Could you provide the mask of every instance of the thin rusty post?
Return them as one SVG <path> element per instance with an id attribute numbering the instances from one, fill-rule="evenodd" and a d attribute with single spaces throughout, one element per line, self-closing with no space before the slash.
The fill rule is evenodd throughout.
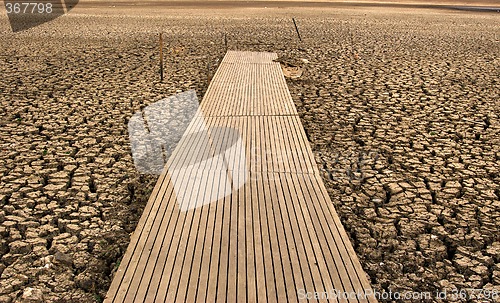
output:
<path id="1" fill-rule="evenodd" d="M 294 24 L 299 40 L 302 42 L 302 41 L 298 27 L 294 18 L 292 18 L 292 20 Z"/>
<path id="2" fill-rule="evenodd" d="M 211 81 L 210 68 L 210 58 L 208 58 L 207 67 L 206 78 L 207 76 L 207 86 L 209 85 Z"/>
<path id="3" fill-rule="evenodd" d="M 163 36 L 161 32 L 159 35 L 159 46 L 160 64 L 160 79 L 162 82 L 164 78 L 163 67 Z"/>

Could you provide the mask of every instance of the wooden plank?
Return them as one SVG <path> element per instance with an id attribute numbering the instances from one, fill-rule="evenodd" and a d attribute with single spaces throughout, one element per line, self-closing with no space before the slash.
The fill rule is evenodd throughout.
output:
<path id="1" fill-rule="evenodd" d="M 169 241 L 170 237 L 174 237 L 176 229 L 180 223 L 183 217 L 178 209 L 177 200 L 177 195 L 175 195 L 170 203 L 174 204 L 174 210 L 171 211 L 171 218 L 167 224 L 162 226 L 162 233 L 164 236 L 161 245 L 156 245 L 153 253 L 156 257 L 156 262 L 149 261 L 147 266 L 149 266 L 148 273 L 150 278 L 148 284 L 148 279 L 143 279 L 139 289 L 140 293 L 147 292 L 145 297 L 149 300 L 157 296 L 158 285 L 163 277 L 157 273 L 163 269 L 168 253 L 175 251 L 175 241 Z M 187 154 L 179 153 L 183 156 L 177 156 L 178 160 L 171 163 L 172 168 L 178 169 L 192 162 L 197 162 L 190 157 L 203 157 L 203 153 Z M 202 142 L 193 141 L 193 137 L 188 136 L 181 142 L 183 145 L 183 149 L 196 150 Z M 204 128 L 205 123 L 202 119 L 198 119 L 196 122 L 197 127 L 192 129 L 192 134 Z M 183 174 L 179 174 L 179 179 L 185 180 L 189 174 L 189 170 L 185 170 Z M 175 184 L 184 183 L 184 181 L 171 180 Z M 176 192 L 183 189 L 176 188 Z"/>
<path id="2" fill-rule="evenodd" d="M 285 235 L 286 245 L 284 248 L 288 253 L 292 269 L 294 287 L 289 291 L 296 292 L 300 289 L 306 289 L 306 285 L 308 285 L 310 290 L 311 285 L 310 278 L 303 278 L 303 270 L 299 261 L 299 255 L 298 246 L 294 238 L 294 232 L 291 227 L 290 216 L 286 204 L 287 198 L 290 202 L 289 196 L 285 196 L 285 192 L 282 183 L 282 178 L 279 177 L 279 173 L 275 172 L 269 174 L 272 178 L 277 196 L 277 203 L 282 224 L 281 228 L 283 229 Z"/>
<path id="3" fill-rule="evenodd" d="M 139 262 L 140 263 L 147 264 L 144 271 L 144 276 L 149 277 L 156 266 L 156 262 L 153 262 L 153 260 L 157 260 L 159 253 L 159 249 L 153 249 L 164 246 L 162 245 L 154 245 L 157 240 L 156 238 L 150 242 L 146 251 L 150 251 L 149 255 L 144 254 Z M 149 279 L 141 277 L 143 275 L 136 275 L 136 283 L 140 283 L 140 287 L 133 283 L 131 283 L 131 287 L 138 287 L 137 295 L 133 299 L 139 301 L 146 295 Z M 206 153 L 208 153 L 208 146 L 203 146 L 202 142 L 197 142 L 192 140 L 191 144 L 193 145 L 192 149 L 198 150 L 198 153 L 193 156 L 200 158 L 203 158 Z M 170 217 L 168 223 L 162 220 L 157 222 L 158 227 L 152 229 L 150 233 L 156 235 L 158 234 L 163 235 L 166 231 L 166 227 L 169 225 Z M 201 170 L 204 168 L 198 167 L 191 169 Z M 173 209 L 170 209 L 170 214 L 175 213 Z M 187 164 L 185 162 L 189 162 L 189 159 L 184 159 L 185 161 L 183 164 Z M 203 121 L 198 121 L 199 126 Z M 186 176 L 190 174 L 190 172 L 186 172 Z M 185 185 L 189 188 L 189 183 Z M 192 161 L 196 163 L 196 159 Z M 176 204 L 172 202 L 168 204 Z M 160 238 L 164 242 L 164 238 Z M 174 180 L 174 184 L 176 183 Z"/>
<path id="4" fill-rule="evenodd" d="M 275 297 L 269 297 L 270 302 L 274 300 L 279 302 L 287 299 L 286 287 L 284 273 L 285 272 L 284 268 L 287 267 L 286 274 L 290 273 L 289 263 L 287 264 L 283 263 L 282 257 L 280 251 L 279 238 L 276 226 L 274 209 L 273 208 L 273 201 L 271 197 L 276 193 L 269 188 L 270 181 L 268 175 L 268 174 L 261 174 L 262 186 L 262 191 L 267 202 L 262 204 L 265 209 L 265 220 L 268 224 L 267 225 L 268 231 L 267 229 L 269 243 L 270 255 L 268 258 L 268 262 L 270 262 L 273 269 L 272 283 L 275 285 Z"/>
<path id="5" fill-rule="evenodd" d="M 247 185 L 238 190 L 238 202 L 236 203 L 238 211 L 237 245 L 237 274 L 236 278 L 237 282 L 236 288 L 237 302 L 247 302 L 247 265 L 246 261 L 247 257 L 247 236 L 246 223 L 247 217 L 245 201 L 247 190 Z M 250 136 L 248 135 L 251 131 L 251 122 L 245 119 L 241 119 L 240 128 L 243 142 L 246 147 L 246 151 L 248 156 L 248 148 L 250 145 Z M 239 170 L 246 169 L 248 167 L 247 161 L 248 157 L 242 162 L 240 162 Z M 245 181 L 250 177 L 245 170 L 242 174 L 241 171 L 238 175 L 243 177 Z"/>
<path id="6" fill-rule="evenodd" d="M 210 273 L 211 255 L 213 245 L 215 228 L 216 216 L 218 203 L 212 203 L 208 206 L 209 208 L 209 213 L 208 215 L 206 232 L 204 235 L 205 242 L 203 248 L 203 252 L 200 267 L 200 272 L 197 285 L 196 291 L 191 293 L 193 294 L 187 298 L 194 297 L 196 301 L 186 301 L 189 302 L 208 302 L 206 298 Z M 211 189 L 215 192 L 218 192 L 218 187 L 215 186 Z"/>
<path id="7" fill-rule="evenodd" d="M 191 248 L 192 253 L 191 266 L 189 276 L 185 273 L 179 285 L 178 296 L 176 300 L 183 302 L 195 302 L 200 274 L 204 248 L 206 244 L 206 238 L 209 214 L 210 209 L 207 205 L 201 208 L 201 217 L 195 234 L 196 238 L 194 245 L 194 248 Z M 206 180 L 207 184 L 206 191 L 202 194 L 206 195 L 210 195 L 213 189 L 213 171 L 209 171 L 206 175 Z"/>
<path id="8" fill-rule="evenodd" d="M 178 289 L 179 296 L 175 300 L 185 302 L 187 297 L 187 302 L 194 302 L 196 297 L 196 288 L 190 288 L 189 282 L 194 281 L 193 284 L 197 285 L 197 280 L 200 274 L 202 260 L 205 242 L 205 238 L 204 236 L 207 231 L 208 207 L 202 207 L 202 216 L 199 223 L 194 221 L 195 227 L 197 226 L 196 234 L 191 236 L 190 239 L 195 237 L 196 240 L 191 242 L 194 246 L 188 247 L 186 254 L 188 258 L 188 263 L 183 266 L 184 273 Z M 213 162 L 207 162 L 205 168 L 206 173 L 204 176 L 203 180 L 206 180 L 207 184 L 206 190 L 202 193 L 205 199 L 205 196 L 210 196 L 213 190 L 214 184 L 214 177 Z M 188 251 L 194 251 L 192 258 L 189 262 L 189 256 Z M 188 271 L 189 268 L 189 275 Z"/>
<path id="9" fill-rule="evenodd" d="M 317 233 L 314 227 L 317 222 L 317 218 L 311 218 L 311 213 L 309 213 L 308 206 L 315 202 L 311 201 L 310 197 L 305 195 L 300 185 L 302 175 L 290 174 L 289 180 L 294 189 L 290 188 L 291 192 L 297 199 L 295 205 L 299 214 L 303 219 L 304 225 L 300 227 L 305 231 L 304 234 L 310 244 L 310 250 L 311 256 L 316 261 L 312 262 L 308 262 L 311 264 L 311 271 L 316 274 L 313 275 L 315 284 L 316 291 L 326 291 L 334 288 L 333 282 L 328 270 L 328 266 L 326 263 L 326 259 L 320 247 L 325 245 L 321 243 L 329 243 L 320 241 Z M 319 299 L 320 302 L 327 301 Z M 328 264 L 336 264 L 330 262 Z"/>
<path id="10" fill-rule="evenodd" d="M 347 274 L 343 261 L 337 249 L 337 244 L 331 235 L 331 231 L 328 227 L 326 220 L 322 215 L 322 213 L 318 213 L 318 208 L 322 200 L 317 200 L 317 196 L 315 196 L 312 188 L 311 177 L 295 176 L 295 178 L 305 201 L 310 201 L 309 203 L 305 203 L 304 208 L 309 214 L 311 218 L 310 226 L 312 226 L 318 238 L 318 243 L 329 243 L 329 245 L 320 245 L 318 250 L 320 250 L 323 256 L 322 260 L 327 267 L 320 270 L 327 278 L 330 282 L 330 285 L 326 286 L 326 289 L 336 289 L 346 292 L 350 292 L 354 290 L 348 280 L 346 282 L 345 278 Z M 346 298 L 340 298 L 339 302 L 347 302 Z M 327 264 L 336 264 L 335 268 Z"/>
<path id="11" fill-rule="evenodd" d="M 254 222 L 253 226 L 254 262 L 256 286 L 256 293 L 257 301 L 266 301 L 268 289 L 266 287 L 265 270 L 263 253 L 262 240 L 261 224 L 260 220 L 259 207 L 259 203 L 263 203 L 262 198 L 259 191 L 257 182 L 258 176 L 255 174 L 251 174 L 251 178 L 249 182 L 251 186 L 252 198 L 250 202 L 252 206 L 252 217 Z"/>
<path id="12" fill-rule="evenodd" d="M 216 302 L 217 289 L 218 277 L 220 268 L 219 264 L 221 251 L 222 229 L 223 221 L 224 199 L 223 202 L 216 203 L 217 207 L 215 211 L 215 215 L 214 231 L 212 241 L 212 245 L 210 259 L 210 265 L 208 273 L 208 282 L 206 295 L 205 302 Z M 218 171 L 218 180 L 226 177 L 224 171 Z M 226 181 L 222 183 L 224 183 L 222 189 L 225 190 Z"/>
<path id="13" fill-rule="evenodd" d="M 238 275 L 238 240 L 239 218 L 238 203 L 239 205 L 238 196 L 238 188 L 233 188 L 234 194 L 231 195 L 231 201 L 230 208 L 231 210 L 229 232 L 229 250 L 228 255 L 229 259 L 228 263 L 227 282 L 227 302 L 237 302 L 237 291 L 238 283 L 237 279 Z M 232 167 L 229 167 L 231 176 L 234 185 L 237 185 L 245 182 L 245 172 L 242 168 L 241 162 L 246 161 L 241 159 L 239 153 L 241 151 L 234 148 L 231 151 L 231 156 L 230 163 Z M 232 119 L 230 126 L 234 129 L 239 130 L 243 128 L 242 123 L 243 123 L 242 119 Z"/>
<path id="14" fill-rule="evenodd" d="M 274 181 L 274 173 L 267 173 L 260 176 L 264 179 L 264 192 L 266 193 L 266 197 L 269 197 L 266 204 L 268 209 L 269 221 L 275 223 L 270 225 L 270 230 L 272 231 L 271 238 L 273 250 L 273 259 L 275 270 L 276 279 L 277 299 L 278 302 L 297 302 L 297 292 L 295 289 L 295 283 L 293 274 L 292 263 L 289 252 L 289 248 L 287 244 L 279 203 L 279 199 Z"/>
<path id="15" fill-rule="evenodd" d="M 325 209 L 325 218 L 329 221 L 335 223 L 331 225 L 332 229 L 331 233 L 339 240 L 339 247 L 344 259 L 348 266 L 352 268 L 349 274 L 349 278 L 352 280 L 358 279 L 361 285 L 358 289 L 366 290 L 371 289 L 371 287 L 361 266 L 354 250 L 344 229 L 341 224 L 340 220 L 329 198 L 325 187 L 319 176 L 317 174 L 314 179 L 315 182 L 314 187 L 320 189 L 321 196 L 319 198 L 324 201 L 328 201 L 331 203 L 323 203 L 319 204 Z M 372 295 L 367 298 L 368 302 L 377 302 L 376 298 Z M 364 302 L 367 300 L 360 300 L 360 302 Z M 319 195 L 318 190 L 314 191 Z M 341 242 L 344 245 L 340 245 Z"/>
<path id="16" fill-rule="evenodd" d="M 258 189 L 258 197 L 257 201 L 258 207 L 258 221 L 260 222 L 261 248 L 262 257 L 263 261 L 262 263 L 264 271 L 266 294 L 265 300 L 275 301 L 277 296 L 276 292 L 274 272 L 272 260 L 272 256 L 270 244 L 268 223 L 266 211 L 267 198 L 263 189 L 264 188 L 262 175 L 256 175 L 256 186 Z M 264 134 L 268 132 L 265 130 L 263 136 L 262 134 L 261 138 L 265 143 L 267 138 Z M 261 292 L 259 289 L 259 293 Z"/>
<path id="17" fill-rule="evenodd" d="M 225 196 L 223 204 L 222 229 L 219 259 L 217 285 L 217 290 L 216 294 L 217 302 L 227 302 L 228 275 L 229 267 L 230 231 L 231 223 L 231 203 L 236 202 L 232 200 L 232 196 Z M 233 167 L 234 163 L 226 163 L 230 165 L 222 171 L 226 173 L 226 177 L 231 178 L 230 170 L 234 169 Z M 227 137 L 230 129 L 225 129 L 225 131 L 222 139 L 224 143 L 228 139 Z M 221 148 L 220 153 L 225 153 L 226 149 L 224 144 L 220 144 Z M 225 154 L 224 156 L 224 162 L 228 161 L 231 157 L 230 153 L 227 158 Z M 225 118 L 224 121 L 228 121 L 230 119 Z M 229 123 L 228 127 L 232 127 Z"/>
<path id="18" fill-rule="evenodd" d="M 161 252 L 162 258 L 161 266 L 155 268 L 159 269 L 164 265 L 160 275 L 159 282 L 154 283 L 158 288 L 155 297 L 155 301 L 172 300 L 175 293 L 169 290 L 177 290 L 178 276 L 180 270 L 179 265 L 182 261 L 178 261 L 182 258 L 182 254 L 185 250 L 188 236 L 195 211 L 188 211 L 184 212 L 177 208 L 177 219 L 175 224 L 165 238 L 170 239 L 169 250 Z M 183 203 L 187 200 L 185 198 L 193 194 L 194 190 L 191 177 L 198 167 L 195 166 L 181 168 L 182 180 L 176 189 L 177 202 L 180 198 Z M 197 141 L 193 147 L 194 149 L 203 150 L 201 145 L 202 141 Z M 193 162 L 196 163 L 203 157 L 203 153 L 199 152 Z M 161 250 L 161 245 L 156 248 Z M 158 274 L 153 274 L 154 279 Z"/>
<path id="19" fill-rule="evenodd" d="M 311 167 L 307 167 L 306 171 L 310 172 L 310 168 L 312 167 L 312 173 L 319 176 L 320 174 L 314 158 L 314 156 L 306 135 L 299 118 L 297 117 L 291 117 L 291 120 L 294 127 L 293 128 L 296 135 L 292 138 L 294 138 L 298 144 L 295 146 L 302 151 L 301 154 L 304 155 L 304 163 L 315 163 Z"/>
<path id="20" fill-rule="evenodd" d="M 305 220 L 299 208 L 299 202 L 293 188 L 294 186 L 289 178 L 284 178 L 283 187 L 284 188 L 287 206 L 290 214 L 292 228 L 296 241 L 297 250 L 299 255 L 299 260 L 302 269 L 305 282 L 305 289 L 308 291 L 321 291 L 323 288 L 321 278 L 316 268 L 317 260 L 312 249 L 312 244 L 307 233 Z"/>
<path id="21" fill-rule="evenodd" d="M 247 302 L 256 302 L 257 298 L 256 274 L 255 261 L 254 226 L 254 215 L 251 201 L 257 198 L 251 186 L 254 175 L 249 171 L 250 176 L 245 187 L 245 199 L 243 204 L 245 208 L 246 217 L 245 224 L 246 246 L 246 260 L 247 262 L 246 267 L 247 275 L 246 279 L 247 283 L 246 287 L 247 297 Z M 257 144 L 255 136 L 251 136 L 249 144 L 252 150 L 256 148 Z M 257 125 L 256 121 L 252 120 L 248 120 L 251 124 L 251 134 L 255 134 Z"/>
<path id="22" fill-rule="evenodd" d="M 173 283 L 171 282 L 169 286 L 170 289 L 175 289 L 175 295 L 167 296 L 167 302 L 184 302 L 187 294 L 188 284 L 190 277 L 193 261 L 197 247 L 196 245 L 198 238 L 197 236 L 205 207 L 201 207 L 194 209 L 193 219 L 190 225 L 189 232 L 183 231 L 183 234 L 189 234 L 185 241 L 187 243 L 183 252 L 181 247 L 179 249 L 182 257 L 182 261 L 180 260 L 172 275 L 176 278 Z M 201 186 L 197 188 L 194 186 L 192 194 L 196 196 L 196 199 L 202 199 L 205 194 L 209 189 L 205 186 Z M 202 175 L 201 179 L 205 184 L 209 184 L 208 180 L 213 179 L 213 175 L 211 171 L 206 171 L 209 172 Z"/>
<path id="23" fill-rule="evenodd" d="M 201 302 L 206 301 L 205 297 L 207 294 L 207 289 L 209 280 L 214 281 L 215 277 L 210 276 L 210 266 L 213 266 L 210 261 L 215 262 L 212 258 L 205 258 L 211 255 L 214 244 L 218 248 L 220 244 L 219 242 L 214 243 L 214 231 L 216 224 L 216 219 L 215 215 L 217 212 L 218 208 L 211 207 L 212 220 L 209 220 L 209 226 L 206 226 L 210 236 L 207 241 L 207 245 L 204 251 L 204 258 L 202 261 L 202 266 L 200 274 L 200 280 L 198 286 L 202 290 L 199 292 L 198 301 Z M 216 129 L 210 133 L 213 141 L 214 151 L 214 156 L 221 151 L 216 147 L 222 145 L 223 135 L 224 130 L 221 128 L 214 128 Z M 213 163 L 211 169 L 217 177 L 213 182 L 216 183 L 226 176 L 221 174 L 222 168 L 219 163 Z M 219 182 L 215 188 L 215 197 L 219 196 L 221 188 L 221 182 Z M 227 182 L 222 182 L 224 187 Z"/>

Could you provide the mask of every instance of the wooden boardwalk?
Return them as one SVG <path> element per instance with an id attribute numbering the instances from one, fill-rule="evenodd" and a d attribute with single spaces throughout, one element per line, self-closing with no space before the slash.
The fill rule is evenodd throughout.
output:
<path id="1" fill-rule="evenodd" d="M 321 299 L 310 301 L 353 302 L 376 302 L 373 296 L 364 296 L 371 288 L 333 206 L 318 172 L 312 152 L 289 92 L 279 64 L 273 61 L 277 54 L 230 51 L 226 54 L 205 95 L 198 112 L 170 158 L 151 195 L 106 297 L 104 302 L 290 302 L 305 301 L 317 291 Z"/>

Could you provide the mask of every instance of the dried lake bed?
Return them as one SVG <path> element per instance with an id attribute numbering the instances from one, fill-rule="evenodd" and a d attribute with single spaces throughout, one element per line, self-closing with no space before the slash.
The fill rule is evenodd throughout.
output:
<path id="1" fill-rule="evenodd" d="M 194 89 L 200 99 L 226 50 L 224 35 L 229 49 L 277 52 L 282 63 L 301 67 L 301 76 L 287 81 L 328 190 L 364 268 L 377 291 L 434 291 L 472 288 L 500 291 L 500 59 L 500 15 L 496 13 L 396 7 L 251 7 L 182 8 L 153 6 L 140 8 L 83 5 L 56 20 L 22 32 L 12 33 L 5 15 L 0 16 L 0 105 L 0 302 L 101 302 L 157 178 L 153 175 L 140 174 L 134 166 L 127 129 L 128 119 L 146 106 L 177 93 Z M 165 81 L 158 81 L 158 32 L 163 32 L 165 43 Z M 291 17 L 295 17 L 303 41 L 298 40 Z M 498 298 L 482 298 L 487 302 L 500 302 Z M 429 302 L 452 302 L 433 297 Z"/>

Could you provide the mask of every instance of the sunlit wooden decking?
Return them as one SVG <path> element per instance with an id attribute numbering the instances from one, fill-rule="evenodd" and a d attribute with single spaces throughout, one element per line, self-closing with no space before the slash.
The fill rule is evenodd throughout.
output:
<path id="1" fill-rule="evenodd" d="M 333 206 L 318 172 L 312 152 L 289 92 L 279 64 L 273 61 L 277 54 L 230 51 L 226 54 L 205 95 L 198 112 L 171 156 L 154 189 L 106 297 L 105 302 L 292 302 L 305 300 L 316 292 L 321 301 L 344 302 L 376 302 L 373 296 L 363 297 L 371 288 Z"/>

